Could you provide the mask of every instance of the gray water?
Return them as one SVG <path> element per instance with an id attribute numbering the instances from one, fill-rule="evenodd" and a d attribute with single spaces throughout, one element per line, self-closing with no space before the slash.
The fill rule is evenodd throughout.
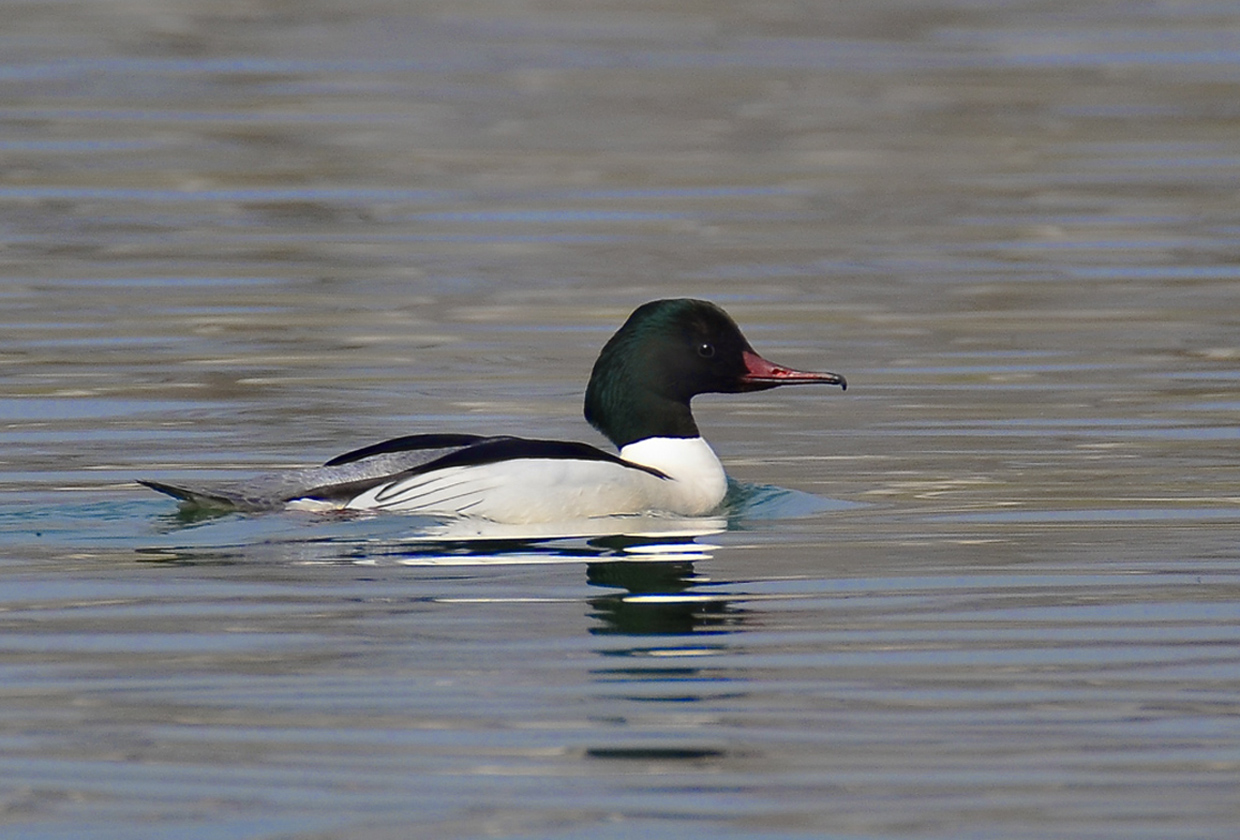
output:
<path id="1" fill-rule="evenodd" d="M 1230 2 L 1137 3 L 275 2 L 114 1 L 5 4 L 0 49 L 0 826 L 4 838 L 852 838 L 1233 838 L 1240 816 L 1240 14 Z M 234 476 L 322 460 L 385 437 L 449 429 L 599 440 L 580 417 L 580 395 L 597 349 L 636 304 L 671 294 L 707 297 L 729 308 L 760 352 L 786 364 L 847 374 L 848 392 L 802 389 L 698 399 L 697 418 L 737 484 L 723 530 L 645 537 L 447 541 L 416 517 L 229 516 L 195 521 L 131 480 Z"/>

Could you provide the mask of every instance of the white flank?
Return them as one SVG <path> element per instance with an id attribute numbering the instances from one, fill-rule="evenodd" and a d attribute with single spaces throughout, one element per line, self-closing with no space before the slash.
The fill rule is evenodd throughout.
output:
<path id="1" fill-rule="evenodd" d="M 316 499 L 304 498 L 300 498 L 291 500 L 285 503 L 285 510 L 319 513 L 323 513 L 341 509 L 341 504 Z"/>
<path id="2" fill-rule="evenodd" d="M 479 517 L 498 522 L 523 524 L 659 511 L 694 517 L 714 510 L 726 494 L 726 477 L 716 456 L 702 438 L 652 438 L 627 445 L 620 454 L 626 461 L 659 470 L 666 478 L 616 463 L 588 460 L 521 458 L 488 464 L 446 468 L 373 488 L 351 500 L 346 507 L 357 510 L 386 510 Z"/>

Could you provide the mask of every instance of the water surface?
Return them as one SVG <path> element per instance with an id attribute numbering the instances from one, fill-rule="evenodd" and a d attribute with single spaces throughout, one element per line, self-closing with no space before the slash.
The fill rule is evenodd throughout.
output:
<path id="1" fill-rule="evenodd" d="M 12 838 L 780 837 L 1231 838 L 1240 819 L 1240 467 L 1240 253 L 1237 14 L 1227 5 L 887 3 L 769 4 L 221 3 L 149 1 L 13 5 L 0 38 L 0 231 L 0 827 Z M 599 440 L 579 415 L 593 354 L 635 305 L 671 294 L 707 297 L 725 306 L 770 359 L 848 375 L 849 392 L 801 389 L 698 399 L 696 416 L 738 485 L 734 506 L 708 523 L 644 523 L 621 534 L 464 539 L 416 517 L 228 516 L 194 521 L 132 480 L 225 477 L 315 462 L 386 437 L 449 429 Z"/>

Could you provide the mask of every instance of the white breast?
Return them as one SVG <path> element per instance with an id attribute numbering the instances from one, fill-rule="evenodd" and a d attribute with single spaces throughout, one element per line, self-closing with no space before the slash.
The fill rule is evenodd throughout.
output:
<path id="1" fill-rule="evenodd" d="M 516 523 L 553 522 L 612 515 L 627 515 L 655 511 L 696 517 L 716 509 L 726 493 L 726 477 L 716 455 L 701 438 L 653 438 L 627 445 L 619 454 L 626 461 L 658 470 L 664 476 L 606 461 L 524 458 L 486 464 L 447 468 L 380 485 L 352 499 L 346 508 L 358 510 L 387 510 L 482 517 L 499 522 Z"/>
<path id="2" fill-rule="evenodd" d="M 688 515 L 698 515 L 715 509 L 722 501 L 727 491 L 727 479 L 722 465 L 711 447 L 702 437 L 687 438 L 653 437 L 631 443 L 621 449 L 620 457 L 629 462 L 656 469 L 671 479 L 664 487 L 668 497 L 664 500 L 665 509 Z"/>

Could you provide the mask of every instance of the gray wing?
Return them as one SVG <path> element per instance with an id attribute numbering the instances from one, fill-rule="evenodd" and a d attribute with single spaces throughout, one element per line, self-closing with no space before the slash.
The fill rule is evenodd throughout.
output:
<path id="1" fill-rule="evenodd" d="M 143 485 L 178 499 L 186 506 L 247 511 L 262 511 L 282 508 L 289 501 L 305 497 L 342 503 L 368 489 L 409 471 L 475 445 L 498 439 L 472 435 L 418 435 L 388 441 L 338 456 L 323 466 L 268 473 L 238 482 L 209 482 L 177 485 L 151 480 L 138 480 Z"/>

